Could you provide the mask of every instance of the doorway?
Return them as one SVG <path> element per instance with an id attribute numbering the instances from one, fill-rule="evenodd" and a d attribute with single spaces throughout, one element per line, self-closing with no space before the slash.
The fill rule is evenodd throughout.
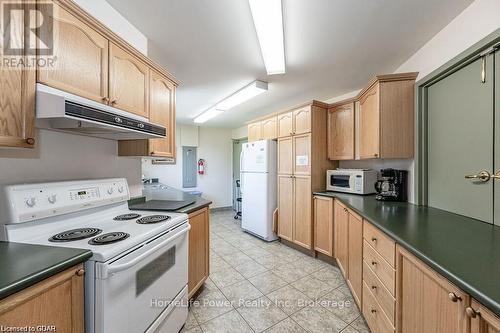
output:
<path id="1" fill-rule="evenodd" d="M 233 140 L 233 163 L 232 161 L 233 167 L 232 166 L 233 173 L 232 177 L 233 183 L 232 181 L 233 192 L 232 190 L 233 196 L 233 210 L 238 211 L 238 202 L 235 200 L 241 195 L 240 190 L 237 186 L 237 183 L 240 179 L 240 157 L 243 145 L 243 144 L 248 142 L 247 138 L 242 139 Z"/>

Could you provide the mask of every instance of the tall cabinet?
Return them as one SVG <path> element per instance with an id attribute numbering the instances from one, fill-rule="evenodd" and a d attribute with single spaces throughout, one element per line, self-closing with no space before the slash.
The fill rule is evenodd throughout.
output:
<path id="1" fill-rule="evenodd" d="M 278 236 L 285 240 L 292 242 L 308 250 L 313 250 L 313 199 L 312 192 L 325 189 L 325 171 L 335 167 L 335 163 L 328 159 L 326 147 L 327 141 L 327 105 L 320 102 L 314 101 L 294 109 L 277 115 L 278 151 L 278 210 L 279 214 L 278 231 Z"/>

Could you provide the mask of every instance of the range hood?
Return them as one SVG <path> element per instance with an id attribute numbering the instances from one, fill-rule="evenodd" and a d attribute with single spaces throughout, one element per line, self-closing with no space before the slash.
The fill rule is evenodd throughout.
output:
<path id="1" fill-rule="evenodd" d="M 36 127 L 107 139 L 118 140 L 144 139 L 155 138 L 165 138 L 167 133 L 165 127 L 150 123 L 148 119 L 143 117 L 137 116 L 109 106 L 87 99 L 38 83 L 36 89 Z"/>

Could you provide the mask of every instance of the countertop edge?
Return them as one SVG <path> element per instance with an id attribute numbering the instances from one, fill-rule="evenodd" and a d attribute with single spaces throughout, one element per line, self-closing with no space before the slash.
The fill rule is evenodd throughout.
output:
<path id="1" fill-rule="evenodd" d="M 69 259 L 27 276 L 12 283 L 4 288 L 0 289 L 0 300 L 4 299 L 16 293 L 32 286 L 39 282 L 40 282 L 63 271 L 79 264 L 88 260 L 93 255 L 91 251 L 86 251 Z"/>
<path id="2" fill-rule="evenodd" d="M 467 283 L 462 279 L 444 268 L 442 265 L 429 258 L 413 246 L 409 244 L 398 236 L 396 236 L 388 229 L 377 222 L 365 217 L 365 213 L 354 207 L 346 201 L 332 193 L 314 192 L 313 195 L 335 198 L 339 200 L 344 204 L 381 230 L 390 237 L 398 244 L 399 244 L 414 255 L 446 278 L 451 282 L 456 285 L 498 316 L 500 316 L 500 304 L 499 304 L 486 295 L 480 292 L 471 285 Z"/>

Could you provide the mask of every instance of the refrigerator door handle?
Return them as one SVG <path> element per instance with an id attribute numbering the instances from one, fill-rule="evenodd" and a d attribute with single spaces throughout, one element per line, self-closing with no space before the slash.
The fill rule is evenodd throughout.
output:
<path id="1" fill-rule="evenodd" d="M 240 154 L 240 193 L 243 194 L 243 175 L 244 177 L 243 170 L 244 150 L 242 150 Z"/>

